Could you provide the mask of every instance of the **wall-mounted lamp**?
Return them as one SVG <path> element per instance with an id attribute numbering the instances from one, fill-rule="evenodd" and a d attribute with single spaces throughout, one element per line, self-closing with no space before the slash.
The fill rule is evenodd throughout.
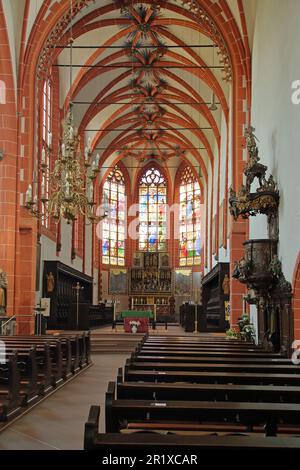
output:
<path id="1" fill-rule="evenodd" d="M 1 149 L 0 151 L 0 161 L 2 161 L 4 157 L 4 153 Z"/>

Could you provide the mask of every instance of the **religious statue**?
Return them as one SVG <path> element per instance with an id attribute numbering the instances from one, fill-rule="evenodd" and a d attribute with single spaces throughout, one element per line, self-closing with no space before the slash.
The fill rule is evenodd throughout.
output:
<path id="1" fill-rule="evenodd" d="M 239 278 L 241 274 L 240 272 L 239 265 L 238 261 L 234 261 L 234 266 L 233 270 L 232 275 L 233 278 L 237 279 Z"/>
<path id="2" fill-rule="evenodd" d="M 250 160 L 253 158 L 256 162 L 259 161 L 257 144 L 256 143 L 258 140 L 256 136 L 254 134 L 255 128 L 251 126 L 250 126 L 246 129 L 245 133 L 246 143 L 248 151 L 250 156 Z"/>
<path id="3" fill-rule="evenodd" d="M 279 288 L 283 291 L 291 292 L 292 291 L 292 287 L 290 283 L 286 279 L 283 273 L 282 268 L 282 264 L 280 260 L 279 259 L 277 254 L 274 254 L 269 267 L 270 270 L 273 275 L 277 280 Z"/>
<path id="4" fill-rule="evenodd" d="M 242 257 L 239 261 L 235 261 L 234 266 L 234 271 L 233 269 L 232 277 L 236 279 L 243 278 L 247 278 L 248 275 L 251 268 L 251 261 Z"/>
<path id="5" fill-rule="evenodd" d="M 54 291 L 55 285 L 55 280 L 52 272 L 51 271 L 48 275 L 47 273 L 47 293 L 52 293 Z"/>
<path id="6" fill-rule="evenodd" d="M 248 198 L 249 193 L 248 192 L 246 186 L 243 184 L 242 184 L 238 193 L 238 196 L 239 202 L 246 202 Z"/>
<path id="7" fill-rule="evenodd" d="M 7 279 L 7 275 L 0 267 L 0 314 L 2 314 L 6 312 L 7 300 L 7 288 L 8 284 Z"/>
<path id="8" fill-rule="evenodd" d="M 224 295 L 230 295 L 230 280 L 227 274 L 225 274 L 224 279 L 222 284 L 222 288 L 224 293 Z"/>
<path id="9" fill-rule="evenodd" d="M 273 275 L 274 275 L 278 280 L 282 272 L 282 266 L 277 254 L 274 254 L 272 259 L 270 263 L 270 270 Z"/>
<path id="10" fill-rule="evenodd" d="M 249 260 L 245 259 L 245 257 L 242 257 L 239 262 L 239 265 L 240 273 L 242 277 L 247 277 L 247 275 L 248 275 L 251 263 Z"/>

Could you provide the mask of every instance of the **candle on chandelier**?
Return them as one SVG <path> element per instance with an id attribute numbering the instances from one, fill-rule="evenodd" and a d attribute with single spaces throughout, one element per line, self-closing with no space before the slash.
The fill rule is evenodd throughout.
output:
<path id="1" fill-rule="evenodd" d="M 42 150 L 41 156 L 41 160 L 42 164 L 45 164 L 46 162 L 46 152 L 44 147 Z"/>
<path id="2" fill-rule="evenodd" d="M 93 202 L 94 193 L 94 189 L 93 184 L 90 184 L 90 185 L 88 189 L 88 198 L 89 202 Z"/>
<path id="3" fill-rule="evenodd" d="M 65 188 L 65 193 L 68 198 L 70 195 L 70 186 L 71 186 L 69 181 L 66 181 Z"/>
<path id="4" fill-rule="evenodd" d="M 45 194 L 45 182 L 43 179 L 41 186 L 41 196 L 44 200 Z"/>
<path id="5" fill-rule="evenodd" d="M 51 149 L 52 146 L 52 134 L 50 131 L 48 138 L 48 144 Z"/>
<path id="6" fill-rule="evenodd" d="M 62 155 L 64 158 L 65 154 L 65 145 L 63 142 L 61 146 Z"/>
<path id="7" fill-rule="evenodd" d="M 26 193 L 26 198 L 25 200 L 26 204 L 29 203 L 33 202 L 32 201 L 32 187 L 33 186 L 29 185 L 27 190 Z"/>

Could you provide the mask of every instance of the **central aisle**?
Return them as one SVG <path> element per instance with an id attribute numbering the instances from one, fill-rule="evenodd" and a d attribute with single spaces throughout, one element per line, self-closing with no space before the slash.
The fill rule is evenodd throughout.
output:
<path id="1" fill-rule="evenodd" d="M 118 367 L 123 367 L 129 354 L 116 354 L 96 355 L 92 356 L 93 365 L 79 376 L 56 392 L 34 408 L 30 412 L 0 433 L 0 450 L 78 450 L 83 449 L 84 425 L 87 418 L 91 404 L 100 404 L 102 412 L 99 432 L 104 432 L 104 405 L 106 389 L 109 381 L 116 379 Z"/>

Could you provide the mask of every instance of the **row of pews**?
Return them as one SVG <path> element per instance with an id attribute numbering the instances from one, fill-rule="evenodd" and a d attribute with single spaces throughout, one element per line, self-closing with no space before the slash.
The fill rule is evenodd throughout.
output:
<path id="1" fill-rule="evenodd" d="M 52 391 L 90 364 L 90 335 L 84 332 L 78 334 L 66 333 L 55 336 L 51 335 L 37 336 L 0 336 L 0 425 L 14 418 L 39 401 Z"/>
<path id="2" fill-rule="evenodd" d="M 300 368 L 288 359 L 279 354 L 267 352 L 260 347 L 215 336 L 197 337 L 148 336 L 140 344 L 125 365 L 124 371 L 119 369 L 116 382 L 110 382 L 106 395 L 105 416 L 106 434 L 98 434 L 100 407 L 92 406 L 85 427 L 84 449 L 101 451 L 105 449 L 149 452 L 161 449 L 175 449 L 179 446 L 186 450 L 218 448 L 284 449 L 300 449 Z"/>

